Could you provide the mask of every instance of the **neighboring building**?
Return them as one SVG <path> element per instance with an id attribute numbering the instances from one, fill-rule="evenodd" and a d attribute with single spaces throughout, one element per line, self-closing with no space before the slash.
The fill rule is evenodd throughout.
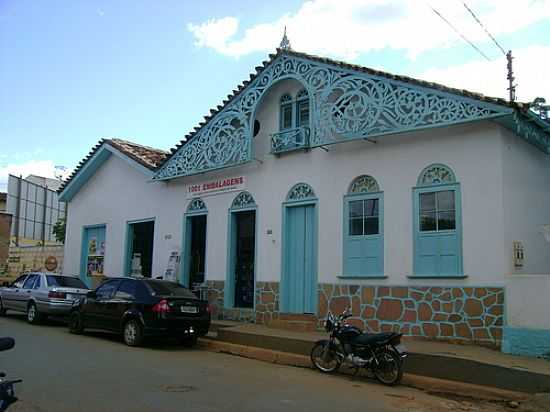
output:
<path id="1" fill-rule="evenodd" d="M 29 182 L 30 182 L 42 187 L 46 187 L 51 190 L 56 191 L 58 190 L 62 183 L 62 181 L 60 180 L 34 175 L 31 174 L 24 179 Z"/>
<path id="2" fill-rule="evenodd" d="M 0 211 L 6 211 L 7 193 L 1 192 L 0 193 Z"/>
<path id="3" fill-rule="evenodd" d="M 34 175 L 30 175 L 24 179 L 20 177 L 9 175 L 8 180 L 8 188 L 6 210 L 12 215 L 11 234 L 11 245 L 16 246 L 26 246 L 49 245 L 57 244 L 53 231 L 53 227 L 59 219 L 63 219 L 65 215 L 65 204 L 59 201 L 57 191 L 61 185 L 60 181 Z"/>
<path id="4" fill-rule="evenodd" d="M 283 313 L 311 314 L 311 318 L 322 320 L 329 310 L 338 312 L 351 305 L 354 323 L 376 330 L 398 330 L 407 335 L 480 342 L 514 352 L 550 350 L 550 245 L 541 233 L 542 225 L 550 223 L 550 137 L 548 125 L 523 105 L 280 48 L 170 153 L 115 139 L 99 141 L 60 190 L 60 200 L 69 203 L 64 271 L 79 274 L 89 283 L 91 274 L 175 277 L 186 286 L 202 285 L 220 317 L 270 324 Z M 180 266 L 174 263 L 181 254 Z"/>

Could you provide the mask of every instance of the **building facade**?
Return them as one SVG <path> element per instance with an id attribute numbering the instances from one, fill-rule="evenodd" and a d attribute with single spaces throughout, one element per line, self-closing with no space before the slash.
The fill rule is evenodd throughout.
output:
<path id="1" fill-rule="evenodd" d="M 529 342 L 550 337 L 547 296 L 550 291 L 550 246 L 540 229 L 550 222 L 550 192 L 545 188 L 550 177 L 550 136 L 543 130 L 549 126 L 521 105 L 291 51 L 280 49 L 180 144 L 169 153 L 114 139 L 99 142 L 60 190 L 60 200 L 68 202 L 64 272 L 81 276 L 89 283 L 97 273 L 110 276 L 139 275 L 175 279 L 206 294 L 218 317 L 269 324 L 288 314 L 307 315 L 321 323 L 328 313 L 352 308 L 351 322 L 374 331 L 395 330 L 410 336 L 467 341 L 496 346 L 517 354 L 550 351 L 548 343 L 533 347 Z"/>

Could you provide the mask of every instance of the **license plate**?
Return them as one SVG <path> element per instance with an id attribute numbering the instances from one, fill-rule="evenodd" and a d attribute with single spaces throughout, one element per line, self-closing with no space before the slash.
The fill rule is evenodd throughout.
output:
<path id="1" fill-rule="evenodd" d="M 395 347 L 397 351 L 401 354 L 406 353 L 407 351 L 406 346 L 402 344 L 400 344 Z"/>
<path id="2" fill-rule="evenodd" d="M 67 300 L 74 300 L 76 299 L 75 295 L 69 294 L 67 294 L 66 297 Z"/>
<path id="3" fill-rule="evenodd" d="M 182 313 L 197 313 L 198 311 L 197 307 L 193 306 L 181 306 L 180 309 Z"/>

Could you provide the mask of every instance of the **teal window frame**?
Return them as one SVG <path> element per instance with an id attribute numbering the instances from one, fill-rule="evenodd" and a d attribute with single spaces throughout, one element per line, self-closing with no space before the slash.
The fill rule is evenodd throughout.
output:
<path id="1" fill-rule="evenodd" d="M 453 183 L 445 183 L 413 187 L 413 274 L 408 277 L 415 278 L 465 278 L 463 268 L 462 225 L 462 212 L 461 189 L 460 183 L 455 182 Z M 434 273 L 426 273 L 420 268 L 419 257 L 419 244 L 421 235 L 426 237 L 443 235 L 456 233 L 457 249 L 457 273 L 446 273 L 439 270 Z M 420 231 L 420 194 L 442 192 L 444 191 L 453 191 L 455 199 L 455 230 L 448 230 Z"/>
<path id="2" fill-rule="evenodd" d="M 91 279 L 88 278 L 87 274 L 88 246 L 87 231 L 95 229 L 103 229 L 104 233 L 104 241 L 107 246 L 107 223 L 100 223 L 102 224 L 86 225 L 82 226 L 81 241 L 80 269 L 79 272 L 80 278 L 87 286 L 91 287 Z M 104 256 L 104 266 L 106 252 Z"/>
<path id="3" fill-rule="evenodd" d="M 376 192 L 358 193 L 354 193 L 344 196 L 343 213 L 343 251 L 342 274 L 341 278 L 385 278 L 384 265 L 385 256 L 384 243 L 384 194 L 381 190 Z M 349 259 L 350 251 L 347 245 L 352 238 L 364 240 L 376 240 L 380 242 L 381 246 L 379 267 L 376 273 L 352 273 L 347 263 Z M 349 210 L 350 203 L 354 201 L 371 200 L 378 199 L 378 234 L 368 235 L 350 235 Z"/>
<path id="4" fill-rule="evenodd" d="M 280 131 L 288 130 L 293 128 L 295 123 L 295 117 L 293 108 L 294 104 L 291 94 L 286 93 L 281 96 L 280 101 L 280 111 L 279 109 L 280 116 L 279 127 Z M 285 126 L 284 122 L 285 116 L 285 110 L 290 108 L 290 114 L 291 118 L 290 121 L 290 125 Z"/>
<path id="5" fill-rule="evenodd" d="M 297 93 L 296 101 L 295 118 L 295 128 L 304 127 L 309 127 L 310 119 L 310 107 L 309 96 L 306 90 L 303 89 Z M 308 116 L 306 124 L 302 124 L 300 115 L 302 106 L 307 106 Z"/>

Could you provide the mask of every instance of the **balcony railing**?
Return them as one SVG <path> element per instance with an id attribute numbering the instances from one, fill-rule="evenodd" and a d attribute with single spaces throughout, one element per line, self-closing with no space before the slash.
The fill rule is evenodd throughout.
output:
<path id="1" fill-rule="evenodd" d="M 310 131 L 309 127 L 297 127 L 299 128 L 288 129 L 271 135 L 271 153 L 277 154 L 289 151 L 304 149 L 309 147 L 309 141 Z"/>

